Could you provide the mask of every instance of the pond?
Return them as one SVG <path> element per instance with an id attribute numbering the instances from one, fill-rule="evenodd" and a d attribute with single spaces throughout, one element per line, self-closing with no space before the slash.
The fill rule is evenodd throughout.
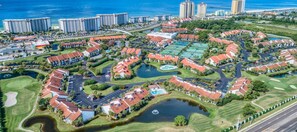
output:
<path id="1" fill-rule="evenodd" d="M 26 119 L 23 125 L 23 127 L 29 127 L 35 124 L 40 123 L 42 124 L 42 131 L 45 132 L 58 132 L 59 130 L 58 131 L 55 119 L 49 116 L 34 116 L 36 117 L 32 117 L 27 120 Z"/>
<path id="2" fill-rule="evenodd" d="M 75 131 L 79 132 L 84 131 L 86 132 L 101 131 L 116 127 L 116 126 L 120 126 L 125 125 L 132 122 L 141 122 L 145 123 L 160 122 L 173 122 L 175 117 L 178 115 L 184 115 L 188 120 L 190 116 L 190 115 L 194 113 L 198 113 L 207 116 L 210 114 L 203 107 L 198 104 L 195 103 L 190 101 L 178 99 L 170 99 L 158 103 L 154 105 L 146 110 L 141 114 L 133 119 L 125 122 L 117 123 L 110 125 L 98 126 L 100 125 L 89 127 L 83 127 L 76 130 Z M 43 125 L 42 131 L 47 132 L 54 132 L 58 131 L 56 126 L 56 122 L 52 117 L 46 116 L 35 116 L 37 117 L 32 117 L 25 121 L 23 125 L 25 127 L 29 127 L 35 124 L 36 123 L 42 123 Z M 153 111 L 159 111 L 155 113 Z"/>
<path id="3" fill-rule="evenodd" d="M 13 78 L 19 76 L 21 76 L 20 74 L 6 73 L 0 73 L 0 80 L 3 79 L 8 79 Z M 38 74 L 37 72 L 31 71 L 25 71 L 23 75 L 22 76 L 25 75 L 25 76 L 29 76 L 33 78 L 36 78 Z"/>
<path id="4" fill-rule="evenodd" d="M 177 75 L 178 73 L 178 71 L 168 72 L 163 72 L 157 71 L 159 70 L 155 67 L 151 65 L 145 64 L 141 64 L 141 66 L 137 69 L 136 73 L 138 77 L 143 78 L 148 78 L 162 76 L 173 75 Z"/>
<path id="5" fill-rule="evenodd" d="M 284 78 L 290 76 L 297 76 L 297 71 L 291 73 L 289 73 L 291 74 L 287 73 L 276 75 L 270 76 L 273 78 Z"/>
<path id="6" fill-rule="evenodd" d="M 139 122 L 143 122 L 147 123 L 156 122 L 173 122 L 175 117 L 178 115 L 182 115 L 189 119 L 192 113 L 197 113 L 208 116 L 208 112 L 197 104 L 196 103 L 184 100 L 176 99 L 168 99 L 170 100 L 163 101 L 159 103 L 154 105 L 148 109 L 143 113 L 139 116 L 133 119 L 135 120 L 132 121 Z M 158 114 L 153 114 L 152 112 L 153 110 L 157 110 L 158 112 Z"/>
<path id="7" fill-rule="evenodd" d="M 51 45 L 52 49 L 53 50 L 58 50 L 59 46 L 59 44 L 53 44 Z"/>

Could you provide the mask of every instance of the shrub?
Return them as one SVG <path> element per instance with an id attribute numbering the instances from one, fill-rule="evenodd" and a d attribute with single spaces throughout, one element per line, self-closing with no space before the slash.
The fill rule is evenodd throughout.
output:
<path id="1" fill-rule="evenodd" d="M 175 117 L 174 122 L 176 126 L 184 126 L 188 123 L 187 122 L 186 118 L 182 115 L 177 115 L 179 116 Z"/>
<path id="2" fill-rule="evenodd" d="M 84 83 L 84 87 L 85 86 L 97 83 L 97 81 L 90 79 L 88 81 L 87 79 Z"/>

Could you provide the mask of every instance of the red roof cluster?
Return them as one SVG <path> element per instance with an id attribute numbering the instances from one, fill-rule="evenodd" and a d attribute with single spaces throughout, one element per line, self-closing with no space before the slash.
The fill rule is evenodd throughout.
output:
<path id="1" fill-rule="evenodd" d="M 293 40 L 289 39 L 281 39 L 279 40 L 273 40 L 257 43 L 255 44 L 257 45 L 262 44 L 264 46 L 270 46 L 280 44 L 295 44 L 295 42 Z"/>
<path id="2" fill-rule="evenodd" d="M 194 34 L 179 34 L 178 37 L 182 39 L 191 40 L 198 40 L 199 38 L 199 36 Z"/>
<path id="3" fill-rule="evenodd" d="M 262 32 L 257 32 L 254 38 L 250 39 L 253 41 L 254 41 L 254 43 L 258 42 L 264 39 L 265 38 L 267 38 L 267 35 Z"/>
<path id="4" fill-rule="evenodd" d="M 162 23 L 162 27 L 165 28 L 176 28 L 177 26 L 177 24 L 171 23 Z"/>
<path id="5" fill-rule="evenodd" d="M 220 62 L 224 60 L 233 59 L 239 51 L 238 46 L 235 42 L 223 39 L 212 37 L 209 40 L 209 41 L 227 45 L 226 51 L 225 51 L 226 53 L 225 54 L 221 54 L 214 56 L 210 57 L 207 61 L 206 59 L 206 62 L 208 62 L 208 64 L 211 59 L 216 65 L 220 63 Z"/>
<path id="6" fill-rule="evenodd" d="M 180 86 L 184 88 L 185 90 L 189 91 L 193 91 L 199 94 L 200 96 L 209 98 L 213 100 L 216 100 L 220 98 L 222 94 L 221 92 L 215 91 L 210 91 L 202 87 L 194 85 L 188 82 L 184 81 L 180 78 L 176 77 L 178 76 L 174 76 L 168 81 L 171 83 L 175 84 L 176 86 Z"/>
<path id="7" fill-rule="evenodd" d="M 63 117 L 66 119 L 70 119 L 68 120 L 73 121 L 80 117 L 82 115 L 82 111 L 74 104 L 71 102 L 66 101 L 66 99 L 64 98 L 59 98 L 59 96 L 54 96 L 50 101 L 50 105 L 54 108 L 58 110 L 61 110 L 63 113 Z"/>
<path id="8" fill-rule="evenodd" d="M 65 54 L 64 54 L 57 56 L 52 56 L 47 58 L 47 59 L 50 63 L 55 62 L 65 61 L 71 59 L 83 57 L 83 54 L 80 52 L 76 51 L 76 52 Z"/>
<path id="9" fill-rule="evenodd" d="M 34 35 L 30 36 L 18 36 L 13 38 L 14 41 L 20 41 L 27 40 L 31 40 L 36 38 L 36 36 L 32 36 Z"/>
<path id="10" fill-rule="evenodd" d="M 268 64 L 254 67 L 248 68 L 251 70 L 258 72 L 267 72 L 269 70 L 274 70 L 279 68 L 288 66 L 289 65 L 285 62 L 278 62 L 276 63 Z"/>
<path id="11" fill-rule="evenodd" d="M 116 77 L 120 76 L 122 77 L 126 76 L 130 76 L 132 75 L 132 71 L 129 68 L 129 66 L 139 61 L 139 58 L 137 57 L 132 56 L 132 57 L 125 59 L 121 61 L 114 67 L 113 68 L 114 76 Z"/>
<path id="12" fill-rule="evenodd" d="M 234 35 L 238 35 L 242 33 L 253 33 L 251 31 L 245 30 L 230 30 L 232 31 L 228 31 L 221 33 L 221 36 L 224 37 Z"/>
<path id="13" fill-rule="evenodd" d="M 228 92 L 231 93 L 239 95 L 245 95 L 245 94 L 248 90 L 248 88 L 249 90 L 248 85 L 251 84 L 251 80 L 248 79 L 244 77 L 240 77 L 242 78 L 238 78 L 229 90 Z"/>
<path id="14" fill-rule="evenodd" d="M 185 58 L 180 62 L 184 65 L 182 66 L 191 67 L 191 69 L 194 69 L 202 73 L 203 73 L 209 68 L 205 66 L 202 66 L 187 58 Z"/>
<path id="15" fill-rule="evenodd" d="M 154 61 L 154 59 L 160 61 L 168 61 L 177 63 L 179 59 L 179 57 L 177 56 L 173 57 L 169 55 L 164 55 L 164 56 L 160 54 L 157 54 L 149 53 L 148 56 L 149 59 L 153 59 Z"/>
<path id="16" fill-rule="evenodd" d="M 90 38 L 90 41 L 96 41 L 111 40 L 115 40 L 126 39 L 127 36 L 125 35 L 118 35 L 116 36 L 104 36 L 94 37 Z"/>
<path id="17" fill-rule="evenodd" d="M 83 41 L 73 42 L 66 42 L 68 43 L 64 42 L 62 43 L 61 46 L 66 47 L 78 47 L 85 46 L 87 44 L 86 40 L 81 40 Z"/>
<path id="18" fill-rule="evenodd" d="M 188 31 L 187 28 L 168 28 L 170 29 L 163 28 L 162 31 L 163 32 L 169 33 L 180 32 L 180 33 L 183 32 L 187 32 Z"/>
<path id="19" fill-rule="evenodd" d="M 168 44 L 172 43 L 172 40 L 170 39 L 168 39 L 161 37 L 147 36 L 147 37 L 150 41 L 152 43 L 156 43 L 158 47 L 159 46 L 163 46 L 164 44 Z"/>
<path id="20" fill-rule="evenodd" d="M 111 111 L 116 114 L 118 114 L 125 110 L 129 109 L 128 108 L 133 106 L 137 104 L 142 100 L 149 95 L 149 93 L 146 89 L 142 88 L 137 88 L 125 94 L 123 98 L 119 98 L 112 101 L 106 106 L 110 106 L 110 111 Z"/>
<path id="21" fill-rule="evenodd" d="M 297 58 L 293 55 L 296 55 L 297 53 L 297 48 L 293 48 L 295 49 L 290 49 L 282 50 L 280 53 L 280 57 L 284 58 L 285 60 L 291 64 L 295 64 L 297 62 Z"/>
<path id="22" fill-rule="evenodd" d="M 122 54 L 135 55 L 139 55 L 141 53 L 141 49 L 137 48 L 125 48 L 127 47 L 123 48 L 121 52 Z"/>
<path id="23" fill-rule="evenodd" d="M 87 49 L 86 52 L 91 53 L 97 51 L 98 51 L 102 48 L 98 45 L 96 46 L 94 46 Z"/>
<path id="24" fill-rule="evenodd" d="M 42 97 L 45 97 L 49 95 L 50 94 L 55 93 L 55 95 L 65 95 L 67 94 L 63 91 L 61 91 L 61 87 L 64 77 L 68 76 L 69 75 L 69 71 L 61 69 L 56 69 L 58 70 L 54 70 L 49 76 L 49 79 L 47 80 L 43 90 L 42 93 Z"/>

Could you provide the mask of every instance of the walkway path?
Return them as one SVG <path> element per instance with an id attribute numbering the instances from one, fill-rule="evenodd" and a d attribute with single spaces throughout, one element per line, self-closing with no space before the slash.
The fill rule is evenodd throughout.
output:
<path id="1" fill-rule="evenodd" d="M 28 130 L 24 128 L 22 127 L 24 126 L 22 126 L 25 120 L 31 116 L 32 116 L 36 109 L 38 104 L 38 101 L 40 97 L 38 94 L 37 97 L 35 101 L 34 105 L 31 112 L 20 122 L 17 128 L 19 130 L 27 132 L 33 132 L 35 131 Z M 39 92 L 41 92 L 40 90 Z"/>
<path id="2" fill-rule="evenodd" d="M 261 106 L 255 103 L 255 101 L 257 101 L 263 97 L 265 97 L 263 96 L 260 97 L 250 102 L 252 103 L 252 104 L 262 109 L 263 110 L 264 110 L 266 109 Z M 270 95 L 268 94 L 264 95 L 267 96 L 265 95 Z"/>

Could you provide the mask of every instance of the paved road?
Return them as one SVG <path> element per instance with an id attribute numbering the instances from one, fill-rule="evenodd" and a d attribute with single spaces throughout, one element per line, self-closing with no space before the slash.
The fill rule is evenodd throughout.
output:
<path id="1" fill-rule="evenodd" d="M 274 131 L 277 132 L 282 132 L 280 131 L 287 132 L 296 131 L 297 129 L 297 103 L 291 107 L 279 113 L 278 114 L 267 119 L 247 130 L 244 131 L 249 132 L 261 132 L 265 131 L 270 132 Z"/>

